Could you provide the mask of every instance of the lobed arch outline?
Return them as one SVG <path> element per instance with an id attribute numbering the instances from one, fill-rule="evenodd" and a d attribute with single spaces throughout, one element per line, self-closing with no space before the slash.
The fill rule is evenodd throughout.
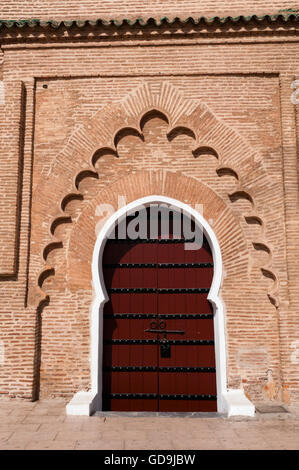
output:
<path id="1" fill-rule="evenodd" d="M 62 247 L 64 242 L 55 236 L 55 229 L 61 224 L 72 223 L 72 219 L 67 213 L 68 202 L 76 200 L 80 203 L 85 197 L 80 191 L 80 182 L 87 178 L 100 178 L 95 166 L 103 151 L 107 152 L 119 158 L 117 146 L 125 132 L 143 139 L 143 127 L 146 120 L 151 114 L 156 113 L 166 121 L 168 125 L 166 136 L 171 140 L 176 137 L 176 132 L 186 134 L 193 139 L 194 145 L 189 146 L 194 158 L 200 158 L 201 151 L 209 154 L 220 162 L 215 172 L 220 177 L 229 175 L 235 179 L 237 186 L 232 193 L 227 195 L 232 205 L 240 199 L 249 201 L 251 205 L 251 212 L 244 214 L 244 221 L 249 225 L 248 220 L 261 220 L 261 231 L 259 240 L 254 240 L 251 245 L 253 250 L 262 245 L 266 247 L 264 251 L 269 254 L 268 261 L 264 266 L 260 267 L 260 271 L 263 276 L 273 281 L 272 288 L 268 288 L 267 295 L 271 303 L 278 309 L 279 304 L 278 289 L 278 279 L 272 267 L 273 253 L 264 235 L 264 223 L 258 215 L 255 202 L 250 190 L 245 183 L 247 174 L 245 169 L 238 164 L 238 157 L 241 147 L 253 161 L 256 156 L 254 152 L 240 136 L 216 117 L 204 103 L 193 100 L 186 100 L 180 92 L 173 86 L 166 82 L 162 82 L 160 88 L 160 94 L 155 94 L 151 89 L 150 84 L 146 83 L 125 98 L 116 109 L 116 105 L 103 110 L 87 121 L 84 127 L 84 139 L 82 128 L 74 133 L 67 146 L 58 156 L 52 166 L 51 174 L 55 175 L 62 164 L 63 170 L 59 177 L 63 179 L 68 178 L 63 185 L 70 190 L 59 195 L 60 199 L 58 213 L 53 214 L 50 224 L 50 235 L 51 239 L 45 246 L 42 254 L 45 265 L 37 277 L 37 293 L 41 303 L 48 298 L 42 287 L 45 280 L 50 276 L 55 275 L 55 267 L 47 265 L 47 258 L 51 251 Z M 82 159 L 84 155 L 82 164 L 73 170 L 74 163 L 78 164 Z M 229 139 L 229 144 L 222 145 L 222 140 Z M 97 143 L 93 141 L 97 133 Z M 263 178 L 268 178 L 266 172 Z M 47 195 L 47 189 L 42 192 Z M 226 152 L 230 157 L 226 159 Z"/>

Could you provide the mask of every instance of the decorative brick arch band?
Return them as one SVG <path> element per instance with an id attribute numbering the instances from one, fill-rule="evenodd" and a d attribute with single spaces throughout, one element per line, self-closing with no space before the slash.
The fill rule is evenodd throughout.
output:
<path id="1" fill-rule="evenodd" d="M 39 198 L 39 207 L 49 225 L 50 230 L 38 235 L 44 246 L 42 255 L 46 264 L 38 275 L 37 291 L 31 290 L 31 303 L 36 303 L 37 297 L 43 302 L 47 297 L 42 288 L 44 280 L 55 273 L 55 267 L 47 265 L 47 255 L 54 249 L 62 247 L 62 241 L 55 236 L 55 230 L 60 224 L 72 222 L 66 211 L 68 203 L 75 199 L 82 201 L 83 197 L 78 188 L 80 182 L 86 177 L 99 177 L 95 169 L 95 157 L 101 149 L 117 155 L 118 143 L 124 131 L 142 136 L 142 122 L 147 114 L 154 110 L 164 115 L 168 123 L 167 135 L 172 135 L 176 130 L 193 136 L 194 144 L 190 150 L 196 158 L 203 151 L 207 151 L 217 158 L 219 165 L 216 171 L 219 178 L 228 174 L 235 178 L 237 185 L 233 193 L 229 195 L 231 203 L 240 200 L 250 201 L 251 211 L 243 216 L 249 225 L 253 221 L 260 226 L 260 236 L 253 244 L 254 249 L 268 254 L 268 261 L 261 269 L 261 273 L 273 282 L 267 293 L 271 302 L 277 307 L 279 302 L 278 293 L 278 279 L 272 268 L 272 251 L 264 235 L 264 222 L 259 213 L 265 203 L 264 199 L 258 200 L 252 196 L 253 192 L 260 192 L 261 181 L 269 187 L 273 186 L 275 194 L 275 183 L 269 179 L 258 154 L 234 131 L 216 117 L 206 105 L 198 101 L 185 99 L 177 89 L 167 82 L 162 82 L 153 89 L 147 82 L 125 98 L 122 102 L 105 108 L 98 112 L 73 133 L 66 146 L 57 157 L 53 163 L 47 179 L 35 191 Z M 54 204 L 49 207 L 48 194 L 54 194 L 59 206 Z"/>
<path id="2" fill-rule="evenodd" d="M 119 209 L 119 194 L 126 205 L 132 203 L 136 200 L 152 195 L 157 195 L 181 201 L 193 208 L 198 207 L 202 208 L 202 215 L 211 225 L 220 245 L 227 278 L 234 275 L 248 283 L 248 251 L 240 225 L 231 211 L 217 194 L 200 181 L 182 174 L 165 170 L 158 171 L 141 171 L 118 180 L 106 190 L 99 193 L 88 205 L 83 211 L 75 224 L 70 236 L 68 246 L 67 271 L 68 285 L 71 291 L 75 292 L 79 289 L 88 289 L 91 281 L 91 262 L 95 243 L 99 232 L 105 221 Z M 231 249 L 232 239 L 238 247 L 238 259 L 236 264 L 234 254 Z M 230 227 L 228 235 L 223 235 L 226 227 Z M 98 208 L 103 208 L 101 218 Z M 80 270 L 80 279 L 75 275 Z"/>

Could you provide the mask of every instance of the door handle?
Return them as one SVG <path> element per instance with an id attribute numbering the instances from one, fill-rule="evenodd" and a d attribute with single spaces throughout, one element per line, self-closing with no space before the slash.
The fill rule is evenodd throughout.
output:
<path id="1" fill-rule="evenodd" d="M 170 330 L 152 329 L 146 329 L 145 332 L 155 333 L 166 334 L 184 334 L 185 332 L 186 331 L 180 330 Z"/>

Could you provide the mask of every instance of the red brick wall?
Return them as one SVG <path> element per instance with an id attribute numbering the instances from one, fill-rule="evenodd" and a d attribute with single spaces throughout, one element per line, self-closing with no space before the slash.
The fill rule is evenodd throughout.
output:
<path id="1" fill-rule="evenodd" d="M 0 393 L 31 398 L 39 383 L 42 396 L 70 396 L 78 390 L 89 387 L 89 312 L 92 296 L 90 265 L 97 219 L 95 212 L 99 201 L 113 201 L 117 191 L 122 191 L 130 198 L 156 190 L 194 202 L 203 203 L 207 220 L 213 219 L 213 226 L 223 250 L 225 275 L 221 294 L 225 302 L 229 387 L 243 387 L 252 400 L 283 399 L 294 404 L 299 399 L 298 376 L 299 319 L 298 270 L 298 189 L 296 143 L 297 138 L 295 108 L 291 101 L 291 85 L 298 69 L 297 44 L 291 34 L 262 37 L 262 33 L 244 37 L 233 36 L 227 41 L 220 36 L 196 40 L 187 37 L 180 39 L 137 41 L 75 44 L 72 39 L 58 44 L 4 44 L 3 80 L 8 90 L 15 90 L 12 83 L 24 81 L 25 134 L 23 139 L 19 112 L 22 108 L 20 92 L 8 93 L 10 112 L 2 114 L 1 160 L 4 168 L 1 175 L 7 183 L 10 176 L 14 182 L 4 194 L 5 228 L 2 234 L 3 262 L 14 266 L 16 239 L 19 259 L 15 279 L 7 279 L 2 271 L 0 290 L 0 339 L 4 345 L 5 356 L 0 368 Z M 92 155 L 106 143 L 113 145 L 113 131 L 133 123 L 138 109 L 141 113 L 153 108 L 153 101 L 145 102 L 148 89 L 171 123 L 176 121 L 185 102 L 191 109 L 179 118 L 196 132 L 197 145 L 209 145 L 215 150 L 194 155 L 195 140 L 187 135 L 179 135 L 172 139 L 167 139 L 168 124 L 156 116 L 146 122 L 143 128 L 145 142 L 130 134 L 117 142 L 118 159 L 109 151 L 92 161 Z M 19 152 L 8 153 L 3 145 L 10 137 L 15 149 L 22 141 L 22 185 L 17 188 L 16 178 L 19 173 Z M 16 218 L 17 194 L 21 192 L 20 217 Z M 94 171 L 88 177 L 78 176 L 82 170 Z M 72 217 L 72 223 L 62 223 L 65 216 Z M 65 199 L 68 194 L 75 194 L 77 198 Z M 212 111 L 203 113 L 205 104 Z"/>
<path id="2" fill-rule="evenodd" d="M 21 81 L 7 83 L 2 83 L 0 110 L 5 119 L 0 128 L 1 152 L 3 157 L 0 162 L 1 167 L 0 172 L 1 200 L 0 198 L 0 219 L 2 222 L 0 228 L 0 238 L 1 242 L 0 253 L 0 274 L 9 278 L 13 278 L 17 275 L 19 236 L 19 224 L 21 200 L 22 175 L 23 161 L 24 95 L 23 83 Z"/>
<path id="3" fill-rule="evenodd" d="M 133 1 L 125 1 L 105 0 L 100 2 L 96 2 L 91 0 L 83 0 L 79 2 L 76 0 L 66 0 L 62 1 L 58 0 L 47 1 L 43 0 L 31 1 L 19 1 L 3 1 L 0 7 L 0 17 L 9 19 L 30 18 L 53 18 L 57 19 L 74 18 L 97 18 L 101 17 L 112 18 L 116 18 L 132 16 L 154 16 L 152 15 L 169 16 L 200 16 L 204 14 L 216 15 L 221 14 L 228 14 L 253 13 L 257 12 L 268 13 L 281 9 L 294 8 L 299 8 L 299 1 L 289 1 L 281 0 L 277 1 L 235 0 L 224 1 L 202 0 L 185 0 L 180 2 L 167 0 Z"/>

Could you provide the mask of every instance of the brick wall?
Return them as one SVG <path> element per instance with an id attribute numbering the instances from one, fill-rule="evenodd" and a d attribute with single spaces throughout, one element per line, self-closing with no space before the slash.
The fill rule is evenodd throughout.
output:
<path id="1" fill-rule="evenodd" d="M 1 152 L 4 158 L 1 158 L 0 183 L 1 188 L 0 211 L 1 224 L 0 233 L 1 246 L 0 259 L 0 274 L 8 278 L 15 278 L 17 274 L 18 264 L 19 230 L 23 165 L 23 145 L 24 123 L 24 89 L 21 81 L 7 83 L 3 80 L 1 83 L 1 93 L 0 112 L 6 119 L 2 123 L 0 130 L 1 134 Z"/>
<path id="2" fill-rule="evenodd" d="M 130 200 L 158 190 L 170 196 L 203 204 L 206 218 L 211 221 L 223 251 L 225 274 L 221 294 L 225 302 L 229 387 L 243 387 L 253 401 L 280 399 L 293 403 L 299 401 L 297 348 L 299 343 L 298 252 L 298 201 L 296 108 L 291 101 L 291 85 L 298 69 L 297 37 L 286 33 L 262 37 L 262 32 L 244 36 L 232 35 L 228 41 L 221 37 L 149 39 L 146 44 L 137 38 L 126 43 L 122 39 L 79 43 L 72 39 L 56 42 L 3 42 L 3 80 L 7 84 L 9 112 L 2 112 L 1 174 L 8 189 L 4 191 L 2 243 L 4 254 L 1 261 L 16 267 L 15 247 L 18 251 L 18 267 L 12 280 L 2 275 L 0 287 L 1 339 L 5 353 L 0 369 L 1 394 L 34 398 L 39 387 L 42 396 L 70 396 L 79 389 L 90 387 L 89 354 L 89 314 L 92 297 L 90 263 L 98 221 L 95 210 L 99 202 L 115 203 L 115 195 L 121 192 Z M 141 115 L 156 107 L 165 115 L 153 114 L 141 123 L 144 141 L 135 133 L 120 134 L 113 141 L 113 135 L 126 126 L 139 126 Z M 166 137 L 171 123 L 187 127 L 189 132 Z M 20 178 L 20 142 L 22 142 L 22 178 Z M 11 151 L 7 151 L 4 142 L 11 142 Z M 199 145 L 202 151 L 191 153 Z M 108 2 L 102 2 L 103 13 Z M 26 129 L 22 135 L 22 121 Z"/>
<path id="3" fill-rule="evenodd" d="M 107 0 L 99 2 L 88 0 L 81 1 L 71 0 L 60 1 L 58 0 L 49 1 L 40 0 L 36 1 L 10 1 L 2 2 L 0 9 L 0 19 L 7 19 L 32 18 L 53 18 L 57 19 L 74 18 L 96 18 L 100 17 L 111 18 L 116 18 L 132 16 L 149 16 L 158 15 L 171 17 L 179 15 L 186 16 L 208 14 L 212 16 L 216 14 L 228 14 L 253 13 L 257 12 L 266 13 L 289 8 L 298 9 L 299 5 L 298 1 L 287 1 L 283 0 L 275 1 L 238 0 L 222 1 L 203 0 L 199 1 L 195 0 L 185 0 L 180 2 L 167 0 L 133 1 L 123 1 Z"/>

